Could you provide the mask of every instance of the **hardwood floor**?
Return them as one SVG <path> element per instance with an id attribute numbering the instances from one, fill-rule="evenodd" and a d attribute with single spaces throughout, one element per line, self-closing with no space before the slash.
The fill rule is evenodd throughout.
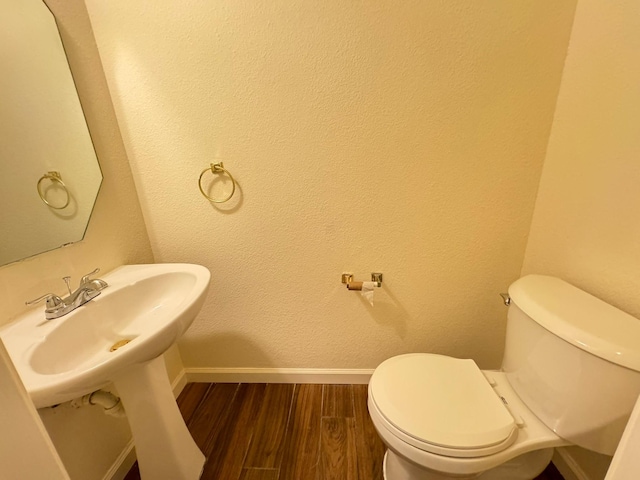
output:
<path id="1" fill-rule="evenodd" d="M 202 480 L 382 480 L 382 460 L 385 450 L 367 414 L 367 385 L 217 384 L 192 383 L 187 385 L 178 399 L 179 408 L 194 439 L 207 458 L 202 476 Z M 563 480 L 561 476 L 551 464 L 536 480 Z M 140 480 L 140 475 L 136 463 L 124 480 Z"/>

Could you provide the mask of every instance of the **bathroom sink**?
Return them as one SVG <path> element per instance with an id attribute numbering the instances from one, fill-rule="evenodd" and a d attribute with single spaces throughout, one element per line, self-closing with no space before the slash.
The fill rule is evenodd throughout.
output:
<path id="1" fill-rule="evenodd" d="M 51 320 L 45 320 L 43 308 L 30 310 L 0 331 L 0 335 L 36 407 L 40 408 L 65 402 L 101 388 L 115 380 L 119 374 L 133 365 L 141 364 L 160 356 L 181 336 L 190 325 L 203 304 L 211 273 L 203 266 L 187 264 L 124 265 L 102 277 L 109 285 L 99 296 L 65 316 Z"/>

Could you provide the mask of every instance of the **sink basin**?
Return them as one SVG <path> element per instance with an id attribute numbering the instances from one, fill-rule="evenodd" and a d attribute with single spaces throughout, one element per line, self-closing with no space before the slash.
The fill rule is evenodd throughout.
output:
<path id="1" fill-rule="evenodd" d="M 193 318 L 189 311 L 180 307 L 189 306 L 203 288 L 197 286 L 197 275 L 183 271 L 172 271 L 147 277 L 113 291 L 105 290 L 102 296 L 71 313 L 40 343 L 35 345 L 29 361 L 35 373 L 49 375 L 90 370 L 95 377 L 98 365 L 111 366 L 118 362 L 152 359 L 162 353 L 182 334 Z M 113 345 L 123 345 L 112 351 Z"/>
<path id="2" fill-rule="evenodd" d="M 205 267 L 187 264 L 124 265 L 101 278 L 110 284 L 99 296 L 63 317 L 46 321 L 42 308 L 29 311 L 1 330 L 0 336 L 35 406 L 41 408 L 69 401 L 113 383 L 123 404 L 134 439 L 141 477 L 146 480 L 195 480 L 200 477 L 205 458 L 191 437 L 176 404 L 161 355 L 180 337 L 191 324 L 203 304 L 211 275 Z"/>
<path id="3" fill-rule="evenodd" d="M 201 307 L 209 284 L 210 272 L 203 266 L 187 264 L 125 265 L 102 277 L 109 285 L 98 297 L 59 319 L 45 320 L 42 308 L 31 310 L 0 331 L 0 335 L 36 407 L 45 407 L 68 401 L 99 389 L 112 382 L 120 371 L 131 365 L 145 362 L 161 355 L 179 338 L 190 325 Z M 126 343 L 114 351 L 110 351 L 113 345 Z"/>

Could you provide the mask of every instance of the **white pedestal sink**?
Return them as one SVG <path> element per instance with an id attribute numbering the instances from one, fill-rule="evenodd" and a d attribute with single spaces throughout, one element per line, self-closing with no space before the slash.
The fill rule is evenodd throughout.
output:
<path id="1" fill-rule="evenodd" d="M 142 478 L 152 480 L 195 480 L 200 476 L 205 459 L 188 432 L 174 399 L 161 355 L 186 331 L 201 308 L 209 285 L 210 273 L 204 266 L 186 264 L 125 265 L 102 277 L 110 285 L 100 295 L 83 306 L 58 319 L 45 320 L 43 309 L 30 310 L 0 331 L 0 335 L 36 407 L 41 408 L 66 402 L 114 383 L 125 408 L 134 439 Z M 110 349 L 117 344 L 124 344 L 115 350 Z"/>

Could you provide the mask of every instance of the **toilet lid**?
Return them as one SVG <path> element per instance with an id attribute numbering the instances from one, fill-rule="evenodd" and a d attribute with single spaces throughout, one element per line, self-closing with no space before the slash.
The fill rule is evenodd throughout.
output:
<path id="1" fill-rule="evenodd" d="M 512 444 L 517 435 L 517 427 L 512 416 L 473 360 L 459 359 L 433 354 L 408 354 L 390 358 L 378 366 L 370 380 L 370 395 L 381 415 L 393 426 L 409 438 L 410 443 L 424 450 L 454 456 L 467 457 L 475 455 L 469 451 L 500 451 Z"/>

